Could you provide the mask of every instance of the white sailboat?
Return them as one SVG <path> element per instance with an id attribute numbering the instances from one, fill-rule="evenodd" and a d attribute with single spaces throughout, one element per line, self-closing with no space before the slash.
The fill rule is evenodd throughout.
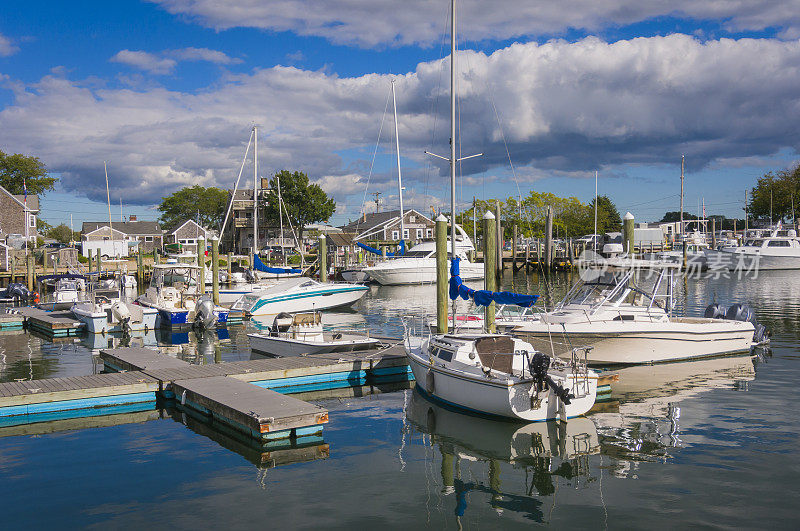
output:
<path id="1" fill-rule="evenodd" d="M 594 405 L 597 389 L 597 375 L 586 367 L 585 358 L 581 359 L 577 349 L 569 362 L 551 358 L 536 351 L 529 343 L 508 336 L 493 334 L 444 334 L 422 337 L 412 335 L 407 326 L 405 337 L 406 352 L 419 389 L 437 400 L 482 414 L 531 421 L 556 419 L 563 420 L 586 413 Z M 455 205 L 456 135 L 455 96 L 455 0 L 451 0 L 450 112 L 451 116 L 450 166 L 451 182 L 451 224 L 450 255 L 451 261 L 457 260 Z"/>

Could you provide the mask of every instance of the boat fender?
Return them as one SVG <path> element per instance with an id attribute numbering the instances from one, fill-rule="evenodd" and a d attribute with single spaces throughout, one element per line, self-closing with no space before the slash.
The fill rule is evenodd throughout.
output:
<path id="1" fill-rule="evenodd" d="M 718 304 L 710 304 L 706 309 L 704 315 L 705 318 L 721 319 L 725 319 L 727 310 L 726 308 Z"/>
<path id="2" fill-rule="evenodd" d="M 725 318 L 729 320 L 746 321 L 751 321 L 754 316 L 753 312 L 748 306 L 741 304 L 735 304 L 728 308 L 726 313 Z"/>
<path id="3" fill-rule="evenodd" d="M 550 357 L 537 351 L 529 361 L 529 369 L 534 381 L 534 387 L 537 392 L 552 389 L 553 392 L 564 404 L 569 405 L 574 397 L 569 391 L 554 381 L 552 379 L 547 372 L 551 361 Z"/>
<path id="4" fill-rule="evenodd" d="M 435 392 L 435 382 L 434 373 L 432 370 L 428 370 L 426 377 L 426 389 L 429 395 L 433 395 Z"/>
<path id="5" fill-rule="evenodd" d="M 34 292 L 33 295 L 33 302 L 38 304 L 40 300 L 40 298 L 38 292 Z"/>

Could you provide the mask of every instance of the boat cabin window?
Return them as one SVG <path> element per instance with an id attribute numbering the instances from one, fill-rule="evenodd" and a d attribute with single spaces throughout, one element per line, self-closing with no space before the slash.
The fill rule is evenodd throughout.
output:
<path id="1" fill-rule="evenodd" d="M 443 360 L 448 362 L 452 361 L 453 355 L 452 351 L 441 348 L 432 348 L 432 354 L 437 357 Z"/>
<path id="2" fill-rule="evenodd" d="M 787 240 L 771 240 L 767 243 L 769 247 L 789 247 L 791 246 L 789 241 Z"/>
<path id="3" fill-rule="evenodd" d="M 303 283 L 298 286 L 300 287 L 310 287 L 315 285 L 315 282 L 311 280 L 304 282 Z"/>
<path id="4" fill-rule="evenodd" d="M 752 240 L 748 240 L 745 244 L 747 246 L 758 247 L 762 247 L 764 240 L 756 239 Z"/>
<path id="5" fill-rule="evenodd" d="M 412 250 L 407 252 L 402 256 L 404 257 L 415 258 L 425 258 L 432 254 L 432 251 L 425 251 L 421 250 L 417 251 Z"/>
<path id="6" fill-rule="evenodd" d="M 186 269 L 179 268 L 173 269 L 166 270 L 160 275 L 161 281 L 163 287 L 171 287 L 182 288 L 188 286 L 195 286 L 196 281 L 191 274 L 190 270 Z"/>

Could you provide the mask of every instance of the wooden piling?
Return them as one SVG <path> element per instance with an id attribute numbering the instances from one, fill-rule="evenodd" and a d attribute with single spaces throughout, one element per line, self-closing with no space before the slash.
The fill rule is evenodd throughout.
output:
<path id="1" fill-rule="evenodd" d="M 443 334 L 448 332 L 448 300 L 447 247 L 447 219 L 441 214 L 436 218 L 435 229 L 437 277 L 437 327 L 438 333 Z"/>
<path id="2" fill-rule="evenodd" d="M 227 260 L 226 267 L 227 265 L 227 276 L 228 282 L 232 282 L 232 253 L 228 252 L 226 256 Z"/>
<path id="3" fill-rule="evenodd" d="M 86 257 L 88 258 L 87 269 L 89 272 L 93 271 L 93 253 L 92 249 L 88 249 L 87 252 L 88 256 Z"/>
<path id="4" fill-rule="evenodd" d="M 319 237 L 318 251 L 320 268 L 319 272 L 319 276 L 320 282 L 328 282 L 327 251 L 327 246 L 326 237 L 323 233 Z"/>
<path id="5" fill-rule="evenodd" d="M 35 289 L 34 282 L 35 284 L 34 265 L 34 258 L 30 251 L 26 255 L 26 274 L 27 286 L 30 291 L 32 291 Z"/>
<path id="6" fill-rule="evenodd" d="M 144 285 L 144 269 L 143 252 L 137 252 L 136 260 L 137 264 L 137 281 L 140 285 Z"/>
<path id="7" fill-rule="evenodd" d="M 495 203 L 495 210 L 496 244 L 496 270 L 497 284 L 500 283 L 503 273 L 503 235 L 501 223 L 501 209 L 499 199 Z"/>
<path id="8" fill-rule="evenodd" d="M 512 249 L 512 273 L 517 271 L 517 246 L 518 232 L 518 228 L 517 223 L 513 224 Z"/>
<path id="9" fill-rule="evenodd" d="M 711 231 L 712 235 L 711 239 L 712 249 L 716 249 L 716 235 L 715 222 L 715 218 L 711 217 Z"/>
<path id="10" fill-rule="evenodd" d="M 153 252 L 153 264 L 155 265 L 159 264 L 159 257 L 157 249 L 154 249 Z"/>
<path id="11" fill-rule="evenodd" d="M 635 243 L 634 236 L 634 216 L 628 211 L 623 218 L 623 238 L 624 250 L 631 258 L 634 254 L 634 247 Z"/>
<path id="12" fill-rule="evenodd" d="M 214 305 L 219 305 L 219 237 L 213 236 L 211 240 L 212 253 L 212 294 Z"/>
<path id="13" fill-rule="evenodd" d="M 102 273 L 102 258 L 99 248 L 98 250 L 96 260 L 97 264 L 98 278 L 99 280 L 99 277 Z"/>
<path id="14" fill-rule="evenodd" d="M 204 295 L 206 291 L 205 272 L 205 254 L 206 244 L 205 239 L 199 238 L 197 241 L 197 264 L 200 268 L 199 280 L 198 281 L 199 293 Z"/>
<path id="15" fill-rule="evenodd" d="M 495 275 L 497 265 L 493 262 L 496 260 L 496 246 L 497 248 L 495 217 L 488 209 L 483 218 L 484 226 L 484 247 L 483 252 L 484 256 L 485 278 L 485 289 L 489 291 L 496 291 L 497 279 Z M 495 320 L 495 305 L 493 301 L 491 304 L 485 307 L 485 328 L 492 334 L 496 331 Z"/>

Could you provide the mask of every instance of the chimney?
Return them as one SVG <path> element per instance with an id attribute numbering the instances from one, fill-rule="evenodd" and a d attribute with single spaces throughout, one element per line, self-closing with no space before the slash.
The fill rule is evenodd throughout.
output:
<path id="1" fill-rule="evenodd" d="M 129 221 L 133 222 L 137 221 L 137 216 L 135 215 L 129 215 Z"/>
<path id="2" fill-rule="evenodd" d="M 265 177 L 262 177 L 261 180 L 260 188 L 263 189 L 269 189 L 270 185 L 269 184 L 269 178 Z"/>

